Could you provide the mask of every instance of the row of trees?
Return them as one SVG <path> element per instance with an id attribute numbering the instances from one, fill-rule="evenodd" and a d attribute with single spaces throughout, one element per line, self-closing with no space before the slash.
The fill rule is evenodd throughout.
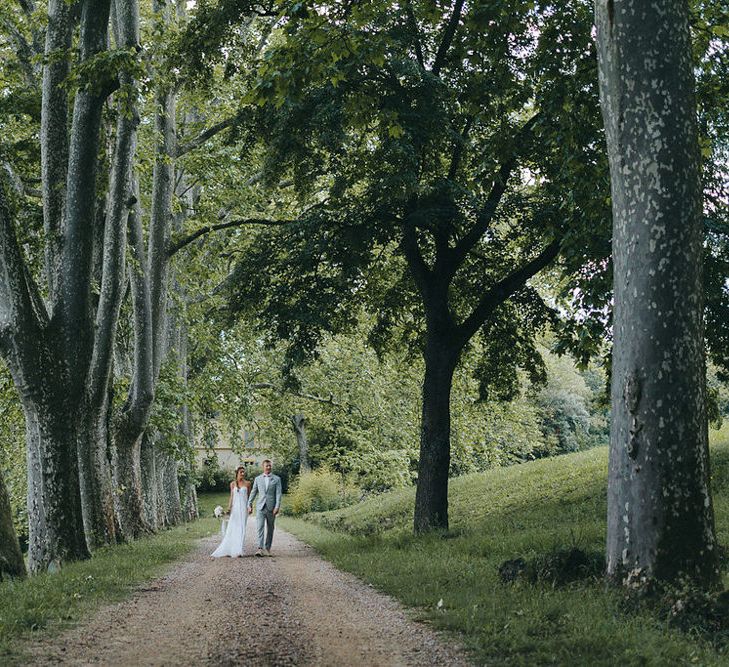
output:
<path id="1" fill-rule="evenodd" d="M 0 349 L 12 376 L 24 412 L 28 469 L 29 567 L 36 572 L 88 556 L 91 549 L 196 515 L 194 488 L 189 484 L 180 497 L 177 461 L 150 422 L 154 395 L 168 365 L 184 386 L 186 372 L 186 332 L 179 306 L 171 305 L 175 288 L 170 237 L 183 218 L 172 209 L 174 196 L 193 198 L 183 170 L 175 170 L 175 159 L 196 146 L 177 146 L 175 90 L 162 49 L 164 37 L 184 16 L 184 5 L 159 2 L 141 6 L 147 39 L 142 42 L 138 1 L 73 2 L 51 0 L 45 7 L 32 2 L 6 2 L 0 7 L 7 38 L 4 45 L 3 177 L 0 186 Z M 189 419 L 183 410 L 177 418 L 182 441 L 190 439 Z M 139 129 L 143 120 L 155 127 L 142 134 Z"/>
<path id="2" fill-rule="evenodd" d="M 0 344 L 23 405 L 27 429 L 31 568 L 37 570 L 87 555 L 90 547 L 141 534 L 155 524 L 159 506 L 176 507 L 177 467 L 152 416 L 153 397 L 165 383 L 213 387 L 222 370 L 215 357 L 235 317 L 257 323 L 261 344 L 287 344 L 282 387 L 291 395 L 304 393 L 297 369 L 320 352 L 329 335 L 358 333 L 367 312 L 368 344 L 382 356 L 393 350 L 421 357 L 423 370 L 415 531 L 448 526 L 447 482 L 451 463 L 451 388 L 460 368 L 469 370 L 486 402 L 516 397 L 523 372 L 535 383 L 546 378 L 538 341 L 549 328 L 582 361 L 602 353 L 611 329 L 611 236 L 615 242 L 616 345 L 627 350 L 642 336 L 645 311 L 620 310 L 626 298 L 645 298 L 656 325 L 691 321 L 680 350 L 660 348 L 664 332 L 628 361 L 615 354 L 613 402 L 622 401 L 611 466 L 611 572 L 644 568 L 662 577 L 685 572 L 706 579 L 715 566 L 698 567 L 694 555 L 714 544 L 695 540 L 670 572 L 658 564 L 669 548 L 656 546 L 671 530 L 668 514 L 686 517 L 699 506 L 667 512 L 661 493 L 704 498 L 702 534 L 709 535 L 711 508 L 705 502 L 705 418 L 700 403 L 685 413 L 696 421 L 678 429 L 670 397 L 651 397 L 650 369 L 669 365 L 655 386 L 673 386 L 674 373 L 703 386 L 702 299 L 706 297 L 709 348 L 719 368 L 726 366 L 725 215 L 721 164 L 725 149 L 726 37 L 715 27 L 721 3 L 695 2 L 691 34 L 683 12 L 679 63 L 632 62 L 619 51 L 629 11 L 599 3 L 603 104 L 611 151 L 604 150 L 591 1 L 571 0 L 558 11 L 549 3 L 388 2 L 199 1 L 188 18 L 185 4 L 49 0 L 47 10 L 25 0 L 0 4 L 13 55 L 3 132 L 6 170 L 0 212 Z M 689 63 L 699 75 L 699 138 L 689 126 L 690 174 L 663 177 L 679 126 L 662 118 L 668 97 L 691 119 Z M 697 432 L 690 474 L 678 476 L 650 447 L 678 460 L 660 437 Z M 667 71 L 684 71 L 682 79 L 658 85 L 655 101 L 632 90 L 638 65 L 654 73 L 636 81 L 651 85 Z M 647 284 L 636 284 L 635 246 L 621 246 L 625 238 L 644 242 L 661 269 L 644 262 Z M 672 222 L 693 219 L 692 244 L 670 234 Z M 669 274 L 668 238 L 674 248 L 695 253 Z M 703 166 L 710 233 L 704 235 L 698 172 Z M 189 408 L 171 418 L 185 441 L 191 434 Z M 627 501 L 630 546 L 614 537 Z M 635 488 L 646 477 L 659 489 L 652 505 Z M 686 283 L 702 260 L 703 253 L 709 281 Z M 675 195 L 693 206 L 685 215 L 672 208 Z M 645 235 L 633 233 L 636 220 L 645 221 Z M 670 304 L 689 303 L 685 318 Z M 686 10 L 682 3 L 666 0 L 672 11 Z M 257 390 L 270 391 L 270 373 Z"/>

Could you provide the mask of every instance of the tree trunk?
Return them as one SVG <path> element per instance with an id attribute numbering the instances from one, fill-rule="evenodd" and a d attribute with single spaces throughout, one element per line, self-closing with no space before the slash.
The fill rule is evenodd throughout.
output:
<path id="1" fill-rule="evenodd" d="M 29 569 L 33 572 L 59 569 L 63 562 L 89 558 L 83 525 L 76 446 L 77 440 L 77 425 L 73 421 L 71 408 L 63 402 L 50 405 L 26 399 L 22 401 L 25 414 L 28 451 L 29 501 Z"/>
<path id="2" fill-rule="evenodd" d="M 191 521 L 198 518 L 197 495 L 194 480 L 194 438 L 192 426 L 191 414 L 188 403 L 186 402 L 182 405 L 181 412 L 180 432 L 184 443 L 183 449 L 184 455 L 178 466 L 178 481 L 181 499 L 181 521 Z M 188 360 L 188 332 L 186 320 L 180 315 L 179 322 L 179 333 L 177 350 L 179 361 L 179 369 L 180 375 L 186 389 L 188 388 L 188 377 L 189 373 Z M 191 203 L 196 203 L 194 196 L 190 196 Z M 184 297 L 178 284 L 177 291 Z"/>
<path id="3" fill-rule="evenodd" d="M 0 202 L 0 261 L 6 269 L 0 277 L 0 347 L 8 362 L 24 408 L 27 429 L 30 533 L 29 566 L 32 571 L 58 567 L 62 562 L 89 557 L 81 514 L 85 515 L 92 545 L 107 542 L 114 529 L 109 510 L 108 472 L 106 463 L 105 406 L 112 348 L 121 299 L 129 169 L 133 153 L 134 118 L 123 118 L 117 137 L 110 191 L 110 205 L 104 230 L 103 268 L 98 304 L 93 295 L 94 224 L 97 220 L 98 184 L 97 174 L 103 104 L 115 82 L 104 78 L 76 90 L 69 136 L 66 80 L 69 68 L 65 52 L 71 47 L 74 24 L 79 22 L 78 50 L 81 62 L 87 64 L 108 48 L 109 0 L 89 0 L 71 5 L 64 0 L 49 1 L 46 54 L 51 56 L 44 65 L 41 130 L 42 178 L 47 282 L 50 302 L 47 308 L 17 245 L 5 201 Z M 136 46 L 136 1 L 117 2 L 125 32 L 124 46 Z M 84 509 L 82 513 L 79 465 L 84 479 Z"/>
<path id="4" fill-rule="evenodd" d="M 299 452 L 300 470 L 301 475 L 311 472 L 311 467 L 308 452 L 308 443 L 305 428 L 305 424 L 306 420 L 304 414 L 294 414 L 290 418 L 296 438 Z"/>
<path id="5" fill-rule="evenodd" d="M 192 470 L 190 470 L 186 476 L 185 483 L 183 486 L 182 509 L 182 517 L 184 522 L 191 522 L 197 520 L 199 516 L 198 501 L 196 489 L 192 476 Z"/>
<path id="6" fill-rule="evenodd" d="M 48 24 L 46 32 L 45 49 L 46 60 L 43 67 L 43 83 L 40 139 L 45 243 L 45 273 L 51 302 L 55 302 L 58 277 L 61 270 L 63 218 L 65 207 L 65 189 L 68 165 L 68 88 L 65 84 L 69 74 L 70 64 L 68 59 L 54 56 L 71 48 L 73 31 L 72 8 L 66 0 L 48 0 Z"/>
<path id="7" fill-rule="evenodd" d="M 165 507 L 166 525 L 169 527 L 178 525 L 182 520 L 182 508 L 178 478 L 179 462 L 170 454 L 165 452 L 164 457 L 163 486 L 162 490 Z"/>
<path id="8" fill-rule="evenodd" d="M 11 506 L 1 470 L 0 473 L 0 582 L 9 577 L 24 577 L 26 573 L 25 566 L 13 523 Z"/>
<path id="9" fill-rule="evenodd" d="M 116 465 L 114 469 L 114 483 L 116 491 L 116 511 L 122 533 L 126 539 L 131 540 L 151 532 L 151 527 L 144 521 L 144 503 L 142 495 L 141 450 L 142 436 L 136 433 L 130 433 L 123 430 L 117 430 L 115 443 L 116 459 Z"/>
<path id="10" fill-rule="evenodd" d="M 150 528 L 155 531 L 159 529 L 158 517 L 159 513 L 159 488 L 157 482 L 156 457 L 155 454 L 155 440 L 150 434 L 144 433 L 141 446 L 141 466 L 144 508 L 144 513 L 145 519 Z"/>
<path id="11" fill-rule="evenodd" d="M 157 437 L 155 440 L 155 448 L 154 452 L 155 458 L 155 464 L 156 482 L 158 498 L 157 511 L 157 523 L 159 528 L 168 527 L 168 521 L 166 500 L 164 491 L 165 481 L 164 477 L 166 465 L 164 453 L 162 452 Z"/>
<path id="12" fill-rule="evenodd" d="M 612 372 L 612 416 L 608 492 L 607 572 L 613 580 L 638 577 L 674 582 L 686 577 L 705 585 L 716 581 L 718 574 L 712 503 L 709 486 L 703 322 L 700 156 L 698 146 L 687 3 L 682 0 L 598 0 L 596 7 L 601 101 L 606 128 L 613 197 L 614 341 Z"/>
<path id="13" fill-rule="evenodd" d="M 80 485 L 84 525 L 88 548 L 92 550 L 116 542 L 114 499 L 112 483 L 112 472 L 108 456 L 109 434 L 107 414 L 108 403 L 105 399 L 101 412 L 94 410 L 86 410 L 82 416 L 78 446 Z"/>
<path id="14" fill-rule="evenodd" d="M 422 393 L 422 410 L 420 454 L 415 506 L 414 529 L 417 534 L 434 529 L 448 529 L 448 479 L 450 463 L 450 398 L 453 375 L 459 355 L 447 342 L 446 338 L 433 335 L 430 331 L 426 340 L 425 363 L 425 374 Z"/>

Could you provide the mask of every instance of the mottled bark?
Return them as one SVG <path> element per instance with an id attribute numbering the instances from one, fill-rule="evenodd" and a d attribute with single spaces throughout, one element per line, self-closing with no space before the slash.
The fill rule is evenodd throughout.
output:
<path id="1" fill-rule="evenodd" d="M 169 248 L 172 219 L 172 198 L 174 190 L 174 164 L 172 158 L 176 152 L 175 121 L 176 98 L 174 92 L 166 90 L 159 90 L 156 95 L 159 112 L 156 117 L 156 128 L 160 141 L 157 147 L 157 152 L 153 174 L 152 214 L 148 256 L 151 292 L 152 317 L 154 336 L 154 380 L 158 378 L 165 351 L 167 336 L 166 332 L 169 276 Z"/>
<path id="2" fill-rule="evenodd" d="M 197 520 L 199 516 L 198 500 L 195 483 L 193 479 L 191 466 L 189 466 L 185 478 L 185 482 L 182 488 L 182 519 L 186 522 L 191 522 Z"/>
<path id="3" fill-rule="evenodd" d="M 43 388 L 31 398 L 21 397 L 26 420 L 28 451 L 29 497 L 29 535 L 29 569 L 33 572 L 58 569 L 65 562 L 87 558 L 89 554 L 85 538 L 83 525 L 76 446 L 78 434 L 76 420 L 69 418 L 73 409 L 64 396 L 55 397 Z M 49 385 L 58 388 L 58 383 L 47 376 L 44 381 Z"/>
<path id="4" fill-rule="evenodd" d="M 75 97 L 69 149 L 63 250 L 58 289 L 58 302 L 61 325 L 60 341 L 68 369 L 67 390 L 70 400 L 79 405 L 83 400 L 94 342 L 93 335 L 91 284 L 93 249 L 93 234 L 96 206 L 96 184 L 102 108 L 106 96 L 97 85 L 78 90 Z M 80 48 L 82 61 L 89 61 L 108 46 L 109 0 L 88 0 L 82 4 Z"/>
<path id="5" fill-rule="evenodd" d="M 118 84 L 132 89 L 134 83 L 124 71 L 116 82 L 100 76 L 79 88 L 75 95 L 70 129 L 67 116 L 68 55 L 74 23 L 80 19 L 78 50 L 81 61 L 87 63 L 108 48 L 109 0 L 82 0 L 78 3 L 50 0 L 45 52 L 49 56 L 44 66 L 41 134 L 44 217 L 46 236 L 46 273 L 52 310 L 50 318 L 15 241 L 9 214 L 0 216 L 0 344 L 23 402 L 27 423 L 30 532 L 30 567 L 35 570 L 88 555 L 81 520 L 81 503 L 90 544 L 94 546 L 113 540 L 114 523 L 110 518 L 109 436 L 107 414 L 112 352 L 123 289 L 127 215 L 131 204 L 131 163 L 134 152 L 136 113 L 121 106 L 111 165 L 106 216 L 99 217 L 98 174 L 102 109 L 108 95 Z M 117 0 L 114 19 L 117 45 L 130 48 L 138 44 L 138 13 L 136 0 Z M 102 250 L 99 299 L 91 293 L 96 254 L 94 248 Z M 103 243 L 93 236 L 103 219 Z M 133 446 L 121 462 L 135 461 Z M 122 467 L 122 479 L 129 479 Z"/>
<path id="6" fill-rule="evenodd" d="M 184 443 L 182 447 L 183 456 L 178 460 L 176 470 L 180 520 L 189 521 L 197 517 L 197 496 L 194 484 L 193 466 L 194 438 L 190 410 L 186 401 L 180 408 L 180 424 L 179 428 L 181 441 Z M 178 370 L 181 382 L 187 389 L 188 383 L 188 333 L 187 324 L 182 312 L 178 316 L 178 331 L 176 352 L 178 359 Z M 184 302 L 184 294 L 178 284 L 176 289 Z M 180 219 L 180 224 L 184 221 Z"/>
<path id="7" fill-rule="evenodd" d="M 308 442 L 305 429 L 306 423 L 306 418 L 302 413 L 289 416 L 296 439 L 299 453 L 300 469 L 300 474 L 305 474 L 311 472 L 311 466 L 308 453 Z"/>
<path id="8" fill-rule="evenodd" d="M 94 231 L 97 213 L 97 193 L 96 184 L 103 106 L 106 95 L 95 86 L 80 89 L 75 96 L 69 145 L 63 232 L 62 258 L 56 290 L 59 320 L 59 350 L 64 361 L 64 411 L 56 417 L 64 421 L 71 437 L 75 437 L 72 447 L 76 466 L 62 470 L 63 477 L 74 477 L 75 494 L 84 486 L 85 525 L 90 528 L 89 541 L 93 546 L 107 543 L 114 530 L 113 521 L 105 521 L 109 497 L 100 497 L 105 486 L 108 493 L 108 467 L 99 472 L 96 468 L 100 460 L 96 436 L 105 423 L 102 413 L 103 398 L 96 404 L 90 400 L 87 391 L 90 367 L 95 345 L 92 315 L 94 304 L 91 292 L 94 249 Z M 107 48 L 109 13 L 109 4 L 107 0 L 99 2 L 84 2 L 81 11 L 80 52 L 82 61 L 88 61 Z M 59 474 L 43 460 L 43 476 Z M 83 467 L 82 485 L 79 478 L 79 458 Z M 49 530 L 54 522 L 48 516 L 46 523 Z M 63 452 L 64 460 L 70 458 L 70 453 Z M 58 459 L 60 453 L 48 452 Z M 55 447 L 52 439 L 47 445 Z"/>
<path id="9" fill-rule="evenodd" d="M 51 301 L 55 302 L 56 292 L 62 253 L 63 218 L 65 203 L 68 151 L 68 103 L 65 82 L 69 74 L 70 52 L 73 25 L 70 4 L 65 0 L 48 0 L 48 26 L 46 34 L 45 51 L 46 60 L 43 69 L 40 145 L 41 155 L 44 228 L 46 238 L 45 250 L 46 276 Z"/>
<path id="10" fill-rule="evenodd" d="M 130 240 L 136 264 L 133 268 L 133 284 L 135 328 L 135 346 L 133 380 L 128 400 L 118 420 L 119 426 L 115 439 L 120 461 L 136 467 L 125 471 L 124 476 L 136 483 L 125 486 L 119 498 L 119 510 L 124 513 L 121 523 L 129 529 L 128 537 L 135 537 L 155 525 L 163 526 L 167 520 L 164 510 L 164 494 L 160 486 L 162 472 L 159 457 L 155 451 L 155 436 L 150 435 L 145 443 L 144 461 L 146 468 L 143 474 L 141 466 L 142 439 L 166 347 L 169 256 L 167 251 L 170 235 L 174 181 L 175 129 L 175 93 L 161 86 L 154 94 L 158 110 L 155 123 L 158 136 L 153 174 L 152 205 L 147 255 L 144 257 L 140 214 L 138 210 L 130 223 Z M 170 8 L 164 3 L 155 1 L 152 6 L 166 24 L 170 18 Z M 150 524 L 145 519 L 155 508 L 158 519 Z M 147 501 L 143 495 L 143 488 L 147 488 Z M 156 478 L 156 490 L 151 487 Z"/>
<path id="11" fill-rule="evenodd" d="M 156 459 L 155 450 L 156 444 L 153 436 L 148 433 L 145 433 L 142 440 L 141 449 L 141 460 L 142 488 L 144 512 L 145 521 L 153 531 L 159 530 L 159 489 L 156 465 Z"/>
<path id="12" fill-rule="evenodd" d="M 77 426 L 65 382 L 65 369 L 55 343 L 54 330 L 48 320 L 44 306 L 33 283 L 17 242 L 10 209 L 5 197 L 4 183 L 0 182 L 0 351 L 7 362 L 25 414 L 28 464 L 29 567 L 34 572 L 50 567 L 57 567 L 64 561 L 89 557 L 83 536 L 76 453 Z"/>
<path id="13" fill-rule="evenodd" d="M 169 527 L 178 525 L 182 520 L 182 506 L 179 485 L 179 463 L 173 454 L 166 452 L 162 452 L 162 459 L 163 464 L 162 473 L 162 484 L 161 491 L 164 508 L 164 526 Z"/>
<path id="14" fill-rule="evenodd" d="M 150 282 L 147 270 L 147 262 L 144 246 L 141 209 L 139 203 L 139 187 L 135 180 L 134 187 L 134 196 L 135 204 L 129 218 L 129 238 L 133 261 L 129 268 L 133 306 L 134 342 L 133 372 L 130 390 L 123 411 L 126 419 L 132 422 L 135 428 L 141 432 L 146 425 L 154 395 L 153 357 L 154 353 L 153 325 Z"/>
<path id="15" fill-rule="evenodd" d="M 115 442 L 116 464 L 114 468 L 115 503 L 117 519 L 124 538 L 131 540 L 148 533 L 152 530 L 145 520 L 144 504 L 142 494 L 141 449 L 142 435 L 135 430 L 131 432 L 123 429 L 115 428 Z"/>
<path id="16" fill-rule="evenodd" d="M 80 421 L 78 444 L 79 477 L 84 529 L 88 546 L 91 551 L 102 546 L 116 542 L 116 526 L 111 463 L 108 456 L 109 444 L 108 411 L 108 402 L 106 399 L 100 409 L 83 410 Z"/>
<path id="17" fill-rule="evenodd" d="M 0 582 L 9 577 L 24 577 L 26 573 L 25 566 L 13 522 L 11 506 L 2 473 L 0 470 Z"/>
<path id="18" fill-rule="evenodd" d="M 613 197 L 614 339 L 612 374 L 612 423 L 609 466 L 607 558 L 608 576 L 619 582 L 629 575 L 673 581 L 686 577 L 707 585 L 717 580 L 717 560 L 712 503 L 709 489 L 704 346 L 703 342 L 702 253 L 700 164 L 687 3 L 681 0 L 599 0 L 596 8 L 601 99 L 608 146 Z"/>
<path id="19" fill-rule="evenodd" d="M 124 267 L 126 250 L 128 220 L 136 216 L 136 202 L 133 179 L 133 158 L 136 145 L 137 109 L 127 98 L 135 99 L 135 82 L 128 72 L 120 72 L 119 83 L 125 90 L 117 104 L 118 109 L 117 126 L 110 171 L 107 204 L 104 221 L 101 260 L 101 289 L 96 309 L 93 350 L 85 388 L 86 414 L 79 441 L 79 455 L 85 527 L 89 544 L 92 548 L 116 541 L 113 511 L 112 478 L 107 453 L 110 436 L 108 429 L 108 387 L 111 380 L 114 344 L 125 283 Z M 121 48 L 133 48 L 138 44 L 139 34 L 137 4 L 135 0 L 116 0 L 113 13 L 116 43 Z"/>

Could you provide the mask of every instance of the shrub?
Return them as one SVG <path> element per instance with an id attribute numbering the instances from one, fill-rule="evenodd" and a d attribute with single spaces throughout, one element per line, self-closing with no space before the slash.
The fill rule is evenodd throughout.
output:
<path id="1" fill-rule="evenodd" d="M 201 465 L 199 470 L 196 475 L 198 479 L 197 490 L 204 492 L 213 492 L 226 491 L 235 475 L 233 469 L 224 468 L 220 466 L 216 457 L 212 457 L 204 460 Z"/>
<path id="2" fill-rule="evenodd" d="M 549 553 L 541 554 L 530 560 L 520 558 L 504 561 L 499 567 L 499 576 L 502 582 L 509 583 L 523 579 L 533 584 L 540 583 L 545 583 L 552 586 L 560 586 L 584 579 L 597 579 L 603 575 L 604 565 L 604 557 L 601 553 L 593 552 L 587 552 L 574 546 L 567 549 L 558 549 Z"/>
<path id="3" fill-rule="evenodd" d="M 354 487 L 341 483 L 339 477 L 334 473 L 324 468 L 321 468 L 298 478 L 293 485 L 288 504 L 289 512 L 294 515 L 300 515 L 312 512 L 320 512 L 339 508 L 355 503 L 360 494 Z"/>

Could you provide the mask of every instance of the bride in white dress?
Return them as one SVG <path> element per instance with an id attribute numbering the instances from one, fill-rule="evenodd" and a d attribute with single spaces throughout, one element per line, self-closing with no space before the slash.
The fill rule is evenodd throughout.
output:
<path id="1" fill-rule="evenodd" d="M 230 484 L 230 498 L 228 508 L 230 516 L 225 534 L 220 545 L 210 556 L 214 558 L 227 556 L 232 557 L 240 557 L 243 553 L 248 515 L 247 508 L 247 503 L 251 485 L 245 478 L 245 469 L 242 465 L 236 469 L 236 480 Z"/>

